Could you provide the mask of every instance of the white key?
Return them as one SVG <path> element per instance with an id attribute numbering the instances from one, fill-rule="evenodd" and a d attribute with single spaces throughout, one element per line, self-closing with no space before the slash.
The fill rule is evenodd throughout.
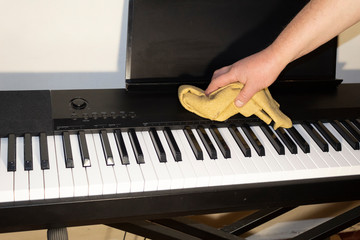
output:
<path id="1" fill-rule="evenodd" d="M 82 165 L 82 162 L 80 148 L 78 138 L 76 134 L 70 134 L 70 140 L 72 151 L 74 166 L 72 169 L 74 184 L 74 196 L 88 196 L 89 192 L 89 188 L 87 179 L 87 175 L 85 169 Z"/>
<path id="2" fill-rule="evenodd" d="M 101 141 L 100 134 L 98 133 L 94 133 L 93 135 L 92 133 L 93 139 L 93 143 L 90 142 L 92 142 L 89 138 L 89 148 L 93 148 L 97 150 L 96 151 L 99 167 L 101 173 L 103 185 L 103 194 L 112 194 L 116 193 L 117 189 L 117 184 L 116 179 L 113 168 L 112 166 L 107 166 Z"/>
<path id="3" fill-rule="evenodd" d="M 0 202 L 9 202 L 14 201 L 14 187 L 13 183 L 14 179 L 14 172 L 8 172 L 7 169 L 7 163 L 8 143 L 8 139 L 6 138 L 1 138 L 0 141 L 0 183 L 1 181 L 0 188 Z"/>
<path id="4" fill-rule="evenodd" d="M 243 131 L 239 126 L 238 129 L 242 136 L 244 136 L 244 138 L 251 150 L 251 157 L 248 159 L 253 162 L 256 168 L 261 174 L 262 177 L 264 177 L 268 174 L 265 173 L 270 173 L 271 171 L 269 167 L 267 165 L 263 158 L 258 155 L 255 149 L 252 145 Z M 262 141 L 259 138 L 260 142 Z M 266 151 L 265 149 L 265 153 L 266 155 Z"/>
<path id="5" fill-rule="evenodd" d="M 245 157 L 243 153 L 230 132 L 228 132 L 228 136 L 227 138 L 229 141 L 230 146 L 231 144 L 231 149 L 236 155 L 239 160 L 240 158 L 240 161 L 246 172 L 246 173 L 250 174 L 251 173 L 255 173 L 259 172 L 259 171 L 252 160 L 251 161 L 251 157 Z M 243 137 L 245 141 L 248 145 L 250 147 L 250 143 L 241 129 L 241 128 L 237 127 L 238 130 Z M 251 156 L 252 156 L 257 153 L 254 153 L 250 148 L 251 152 Z"/>
<path id="6" fill-rule="evenodd" d="M 235 182 L 236 176 L 235 178 L 235 173 L 231 167 L 229 163 L 228 159 L 225 159 L 210 131 L 208 128 L 205 128 L 205 130 L 211 141 L 216 150 L 217 154 L 217 159 L 214 161 L 221 173 L 223 177 L 223 185 L 227 185 L 234 184 Z"/>
<path id="7" fill-rule="evenodd" d="M 158 180 L 159 180 L 158 185 L 158 190 L 172 189 L 171 188 L 171 186 L 172 180 L 170 176 L 169 172 L 167 168 L 166 163 L 160 162 L 156 153 L 150 136 L 148 132 L 146 131 L 142 131 L 142 135 L 143 139 L 139 139 L 140 144 L 141 144 L 144 156 L 144 158 L 149 159 L 144 161 L 146 162 L 149 161 L 154 167 Z"/>
<path id="8" fill-rule="evenodd" d="M 122 136 L 124 141 L 125 146 L 127 150 L 130 164 L 126 165 L 127 171 L 128 169 L 128 174 L 130 178 L 131 184 L 131 192 L 140 192 L 144 191 L 144 189 L 145 181 L 143 176 L 139 165 L 136 161 L 135 155 L 134 155 L 130 140 L 128 134 L 124 132 L 122 132 Z"/>
<path id="9" fill-rule="evenodd" d="M 171 151 L 168 143 L 165 137 L 165 135 L 163 131 L 158 131 L 158 134 L 161 142 L 164 148 L 168 161 L 166 164 L 169 168 L 169 169 L 171 176 L 175 176 L 174 175 L 175 172 L 170 169 L 169 164 L 169 163 L 172 164 L 177 167 L 176 168 L 180 170 L 180 175 L 183 179 L 183 187 L 185 188 L 189 188 L 196 187 L 196 176 L 195 172 L 190 163 L 186 158 L 186 160 L 182 159 L 182 161 L 176 162 L 173 155 Z"/>
<path id="10" fill-rule="evenodd" d="M 17 137 L 16 140 L 16 159 L 17 169 L 15 172 L 15 187 L 14 185 L 15 192 L 15 201 L 29 200 L 30 195 L 29 194 L 29 178 L 28 171 L 24 171 L 24 138 L 22 137 Z"/>
<path id="11" fill-rule="evenodd" d="M 302 127 L 302 126 L 297 125 L 293 127 L 296 127 L 299 132 L 303 137 L 309 144 L 310 148 L 310 153 L 307 153 L 310 157 L 315 163 L 320 168 L 321 165 L 321 170 L 313 171 L 308 171 L 308 178 L 330 177 L 337 176 L 341 176 L 343 171 L 344 171 L 338 164 L 331 156 L 328 152 L 322 152 L 322 150 L 318 147 L 313 139 L 307 133 Z M 326 167 L 324 166 L 322 165 L 326 165 Z"/>
<path id="12" fill-rule="evenodd" d="M 351 167 L 352 166 L 359 166 L 360 164 L 360 151 L 358 150 L 354 150 L 347 142 L 330 123 L 324 123 L 325 127 L 336 137 L 341 144 L 342 148 L 342 149 L 339 153 L 344 157 Z"/>
<path id="13" fill-rule="evenodd" d="M 199 135 L 196 130 L 192 129 L 192 131 L 195 137 L 199 144 L 199 145 L 203 152 L 203 156 L 204 160 L 203 161 L 206 168 L 207 169 L 210 176 L 210 179 L 209 186 L 218 186 L 223 185 L 223 183 L 224 179 L 220 169 L 218 167 L 214 159 L 210 159 L 210 157 L 206 149 L 201 140 Z"/>
<path id="14" fill-rule="evenodd" d="M 303 169 L 305 168 L 302 166 L 296 165 L 296 162 L 292 164 L 286 157 L 285 155 L 279 155 L 269 140 L 261 129 L 260 127 L 251 127 L 251 128 L 258 137 L 263 145 L 265 149 L 265 154 L 262 158 L 266 163 L 272 172 L 277 172 L 282 170 L 287 171 L 294 169 L 291 165 L 295 165 L 295 168 L 296 169 Z"/>
<path id="15" fill-rule="evenodd" d="M 299 133 L 309 145 L 310 149 L 310 153 L 307 153 L 307 154 L 318 168 L 328 168 L 328 164 L 323 160 L 316 149 L 318 149 L 318 145 L 314 146 L 314 144 L 316 144 L 303 128 L 302 126 L 298 124 L 294 124 L 293 126 Z"/>
<path id="16" fill-rule="evenodd" d="M 350 165 L 342 155 L 340 152 L 335 151 L 333 147 L 328 143 L 329 152 L 326 154 L 324 155 L 330 155 L 331 157 L 330 161 L 335 163 L 333 163 L 335 167 L 338 166 L 343 166 L 345 167 Z M 314 128 L 316 127 L 314 126 L 313 126 Z M 320 133 L 319 133 L 320 135 L 322 134 Z M 324 136 L 323 138 L 325 139 Z"/>
<path id="17" fill-rule="evenodd" d="M 54 140 L 54 136 L 47 136 L 48 152 L 49 160 L 49 164 L 50 168 L 48 169 L 43 170 L 44 175 L 45 193 L 45 199 L 59 198 L 60 194 L 59 183 L 58 172 L 56 158 L 56 153 Z"/>
<path id="18" fill-rule="evenodd" d="M 87 174 L 89 187 L 89 196 L 98 195 L 102 195 L 103 193 L 103 184 L 100 169 L 98 160 L 94 144 L 93 143 L 93 138 L 91 133 L 85 133 L 86 144 L 87 144 L 89 155 L 91 166 L 87 167 L 85 167 L 85 170 Z"/>
<path id="19" fill-rule="evenodd" d="M 148 156 L 145 156 L 144 152 L 144 158 L 145 164 L 139 164 L 145 181 L 144 191 L 149 191 L 156 190 L 158 185 L 158 180 L 152 165 L 151 161 L 147 162 L 145 158 L 148 158 Z M 141 132 L 137 131 L 136 132 L 136 133 L 138 140 L 142 139 L 142 135 Z M 140 142 L 140 146 L 142 146 L 142 145 Z"/>
<path id="20" fill-rule="evenodd" d="M 258 127 L 252 127 L 253 130 L 257 135 L 261 141 L 265 149 L 266 155 L 262 158 L 267 164 L 273 173 L 270 180 L 275 181 L 279 181 L 295 179 L 299 178 L 301 176 L 301 172 L 306 168 L 302 164 L 297 158 L 295 161 L 290 161 L 286 155 L 279 155 L 271 143 L 262 130 Z M 291 154 L 288 151 L 287 154 Z"/>
<path id="21" fill-rule="evenodd" d="M 167 159 L 167 161 L 165 164 L 171 176 L 172 181 L 171 184 L 171 189 L 179 189 L 184 188 L 185 180 L 183 173 L 180 168 L 179 165 L 174 159 L 169 149 L 168 147 L 167 149 L 167 145 L 168 144 L 164 145 L 164 139 L 166 143 L 166 141 L 165 137 L 162 132 L 158 131 L 157 131 L 161 142 L 164 148 Z"/>
<path id="22" fill-rule="evenodd" d="M 247 159 L 251 159 L 245 157 L 230 132 L 227 128 L 219 128 L 219 131 L 228 145 L 231 151 L 231 158 L 226 159 L 230 164 L 237 175 L 235 180 L 237 184 L 241 184 L 245 183 L 254 182 L 258 179 L 255 175 L 256 174 L 250 174 L 256 172 L 256 168 L 255 167 L 250 160 L 249 162 Z M 250 162 L 251 166 L 249 172 L 245 165 L 246 164 Z"/>
<path id="23" fill-rule="evenodd" d="M 117 183 L 117 193 L 126 193 L 130 192 L 131 186 L 130 178 L 128 174 L 128 172 L 126 166 L 122 164 L 119 153 L 115 138 L 114 133 L 108 133 L 109 142 L 112 150 L 114 163 L 113 167 Z"/>
<path id="24" fill-rule="evenodd" d="M 197 160 L 194 155 L 189 143 L 183 131 L 184 130 L 174 130 L 173 133 L 175 139 L 179 139 L 178 144 L 178 146 L 182 154 L 183 161 L 188 161 L 191 165 L 194 170 L 197 178 L 196 185 L 198 187 L 202 187 L 209 186 L 210 177 L 208 172 L 202 160 Z"/>
<path id="25" fill-rule="evenodd" d="M 290 152 L 288 153 L 292 155 L 293 158 L 294 156 L 299 160 L 297 161 L 301 161 L 303 165 L 304 165 L 306 169 L 316 169 L 318 168 L 311 158 L 310 158 L 308 154 L 304 153 L 300 147 L 298 145 L 297 147 L 297 154 L 291 154 Z M 296 144 L 295 140 L 294 140 L 290 134 L 287 135 L 293 140 L 293 142 Z"/>
<path id="26" fill-rule="evenodd" d="M 59 178 L 60 194 L 60 198 L 71 197 L 75 196 L 74 195 L 74 184 L 73 179 L 72 172 L 71 168 L 66 168 L 65 161 L 64 151 L 63 146 L 63 140 L 61 135 L 55 135 L 54 137 L 55 143 L 56 157 L 58 173 Z"/>
<path id="27" fill-rule="evenodd" d="M 279 155 L 265 135 L 261 130 L 262 129 L 256 129 L 256 130 L 260 137 L 261 135 L 261 139 L 264 139 L 263 143 L 266 147 L 266 152 L 267 150 L 266 158 L 267 157 L 272 154 L 273 159 L 277 160 L 282 170 L 277 174 L 274 174 L 274 180 L 285 180 L 300 179 L 308 177 L 306 176 L 311 176 L 311 174 L 309 174 L 308 170 L 302 162 L 295 154 L 291 154 L 285 145 L 283 143 L 285 151 L 285 155 Z"/>
<path id="28" fill-rule="evenodd" d="M 40 149 L 40 138 L 36 136 L 32 136 L 32 150 L 33 166 L 33 170 L 29 170 L 29 184 L 30 200 L 42 199 L 46 198 L 45 197 L 44 178 L 42 168 L 41 170 Z"/>
<path id="29" fill-rule="evenodd" d="M 184 177 L 184 188 L 190 188 L 195 187 L 197 186 L 198 178 L 197 174 L 190 161 L 191 160 L 187 158 L 185 153 L 182 152 L 184 151 L 180 149 L 179 145 L 180 140 L 175 138 L 176 134 L 175 135 L 174 130 L 171 130 L 172 133 L 179 148 L 180 152 L 182 155 L 182 160 L 176 163 L 180 166 L 179 167 Z M 164 145 L 166 145 L 165 147 L 165 151 L 169 153 L 174 161 L 175 161 L 174 157 L 171 152 L 170 147 L 165 137 L 165 135 L 163 131 L 162 134 L 161 141 L 163 142 L 165 141 Z"/>

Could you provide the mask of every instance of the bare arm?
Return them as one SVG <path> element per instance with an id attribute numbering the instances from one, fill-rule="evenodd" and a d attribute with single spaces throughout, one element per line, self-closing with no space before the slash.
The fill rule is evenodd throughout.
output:
<path id="1" fill-rule="evenodd" d="M 219 88 L 237 81 L 243 83 L 244 87 L 235 100 L 235 104 L 240 107 L 248 101 L 258 91 L 271 85 L 288 63 L 310 52 L 337 35 L 360 20 L 360 0 L 311 0 L 296 16 L 281 33 L 273 43 L 265 49 L 233 64 L 222 68 L 214 72 L 212 80 L 205 92 L 209 94 Z"/>

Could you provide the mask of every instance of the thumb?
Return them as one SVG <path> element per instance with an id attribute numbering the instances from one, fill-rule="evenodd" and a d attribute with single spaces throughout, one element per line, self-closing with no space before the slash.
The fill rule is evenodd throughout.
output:
<path id="1" fill-rule="evenodd" d="M 244 86 L 238 95 L 235 99 L 235 104 L 237 107 L 241 107 L 245 105 L 255 94 L 257 92 L 253 87 L 252 89 L 251 84 L 245 84 Z"/>

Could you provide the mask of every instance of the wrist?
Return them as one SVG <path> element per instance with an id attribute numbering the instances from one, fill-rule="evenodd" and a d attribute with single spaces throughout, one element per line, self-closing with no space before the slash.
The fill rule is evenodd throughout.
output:
<path id="1" fill-rule="evenodd" d="M 286 55 L 283 51 L 272 44 L 263 50 L 265 55 L 268 60 L 270 66 L 272 70 L 276 72 L 278 74 L 280 74 L 287 65 L 292 61 L 290 57 Z"/>

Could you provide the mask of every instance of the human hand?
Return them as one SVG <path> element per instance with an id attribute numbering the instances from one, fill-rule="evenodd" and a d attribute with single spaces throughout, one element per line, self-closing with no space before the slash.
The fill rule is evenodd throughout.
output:
<path id="1" fill-rule="evenodd" d="M 249 101 L 255 93 L 271 85 L 276 79 L 286 65 L 282 64 L 280 60 L 277 60 L 276 55 L 271 53 L 270 49 L 264 49 L 264 50 L 238 61 L 231 65 L 222 68 L 215 71 L 208 87 L 205 91 L 205 94 L 208 95 L 214 91 L 233 82 L 239 82 L 244 84 L 243 88 L 235 99 L 235 104 L 237 107 L 241 107 Z"/>

